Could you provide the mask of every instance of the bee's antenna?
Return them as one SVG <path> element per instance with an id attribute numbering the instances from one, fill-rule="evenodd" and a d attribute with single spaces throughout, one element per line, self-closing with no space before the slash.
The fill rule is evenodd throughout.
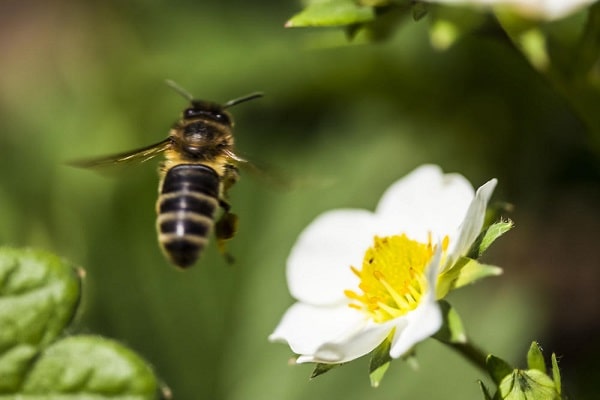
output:
<path id="1" fill-rule="evenodd" d="M 193 96 L 174 81 L 166 78 L 165 83 L 173 89 L 182 96 L 191 102 L 194 100 Z"/>
<path id="2" fill-rule="evenodd" d="M 235 99 L 229 101 L 225 103 L 222 107 L 225 109 L 241 103 L 244 102 L 258 98 L 262 97 L 264 93 L 260 92 L 255 92 L 245 96 Z"/>

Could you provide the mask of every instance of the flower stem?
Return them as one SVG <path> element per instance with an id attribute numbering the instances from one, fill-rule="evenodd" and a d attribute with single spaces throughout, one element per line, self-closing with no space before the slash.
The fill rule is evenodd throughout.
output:
<path id="1" fill-rule="evenodd" d="M 475 366 L 477 367 L 485 373 L 488 374 L 486 363 L 487 354 L 479 348 L 468 341 L 462 343 L 457 343 L 443 342 L 448 346 L 460 354 Z"/>

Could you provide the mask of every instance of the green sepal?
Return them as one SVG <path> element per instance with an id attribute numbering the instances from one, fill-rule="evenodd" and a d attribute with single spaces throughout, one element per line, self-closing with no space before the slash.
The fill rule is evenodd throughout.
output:
<path id="1" fill-rule="evenodd" d="M 499 398 L 506 400 L 559 400 L 560 398 L 554 386 L 554 382 L 544 373 L 538 370 L 520 370 L 516 369 L 503 379 L 498 386 L 498 390 Z"/>
<path id="2" fill-rule="evenodd" d="M 559 396 L 562 392 L 562 385 L 559 367 L 558 366 L 558 362 L 555 353 L 552 353 L 551 359 L 552 367 L 552 375 L 554 383 L 555 388 Z"/>
<path id="3" fill-rule="evenodd" d="M 449 291 L 453 290 L 487 277 L 501 275 L 503 271 L 500 267 L 484 264 L 482 264 L 475 260 L 467 257 L 460 257 L 452 267 L 441 274 L 438 279 L 438 286 L 436 290 L 436 294 L 438 298 L 442 298 L 446 296 Z"/>
<path id="4" fill-rule="evenodd" d="M 489 247 L 494 241 L 500 237 L 513 228 L 514 224 L 511 220 L 501 221 L 492 224 L 482 231 L 476 240 L 468 253 L 468 257 L 474 259 L 478 259 Z"/>
<path id="5" fill-rule="evenodd" d="M 56 342 L 46 348 L 40 355 L 26 377 L 19 392 L 20 398 L 26 400 L 41 395 L 54 394 L 44 399 L 87 399 L 107 397 L 137 400 L 157 399 L 159 385 L 152 371 L 146 363 L 131 350 L 114 341 L 95 336 L 71 336 Z"/>
<path id="6" fill-rule="evenodd" d="M 441 309 L 443 321 L 441 328 L 433 337 L 438 340 L 445 343 L 467 343 L 467 336 L 462 321 L 455 308 L 452 307 L 449 303 L 444 300 L 440 300 L 438 303 Z"/>
<path id="7" fill-rule="evenodd" d="M 378 387 L 386 372 L 389 367 L 392 360 L 390 353 L 393 331 L 382 343 L 375 348 L 371 354 L 371 358 L 370 362 L 369 371 L 370 382 L 372 387 Z"/>
<path id="8" fill-rule="evenodd" d="M 483 394 L 484 398 L 484 400 L 493 400 L 493 399 L 489 392 L 487 388 L 481 380 L 478 380 L 478 383 L 481 390 Z"/>
<path id="9" fill-rule="evenodd" d="M 369 22 L 375 20 L 375 11 L 372 7 L 359 5 L 354 0 L 323 0 L 311 2 L 307 7 L 287 21 L 285 27 L 306 27 L 311 26 L 315 27 L 334 26 L 344 26 Z"/>
<path id="10" fill-rule="evenodd" d="M 17 389 L 23 379 L 32 360 L 38 351 L 57 338 L 74 317 L 80 297 L 80 279 L 76 269 L 70 264 L 52 254 L 42 251 L 30 249 L 0 248 L 0 377 L 0 393 L 9 393 Z"/>
<path id="11" fill-rule="evenodd" d="M 310 379 L 313 379 L 333 369 L 342 365 L 344 364 L 339 363 L 341 364 L 335 364 L 317 363 L 310 376 Z"/>
<path id="12" fill-rule="evenodd" d="M 546 373 L 546 368 L 545 363 L 541 349 L 536 341 L 533 341 L 527 354 L 527 361 L 528 369 L 535 369 L 541 372 Z"/>
<path id="13" fill-rule="evenodd" d="M 515 206 L 511 203 L 503 201 L 495 201 L 487 205 L 488 206 L 485 213 L 484 223 L 482 229 L 482 231 L 487 229 L 490 226 L 499 221 L 504 220 L 504 215 L 512 213 L 514 210 Z"/>
<path id="14" fill-rule="evenodd" d="M 459 288 L 466 285 L 487 277 L 501 275 L 503 271 L 500 267 L 480 263 L 474 260 L 470 259 L 462 268 L 458 277 L 454 284 L 454 288 Z"/>
<path id="15" fill-rule="evenodd" d="M 514 369 L 505 361 L 491 354 L 486 357 L 486 367 L 490 376 L 497 385 L 499 385 L 505 377 L 511 374 Z"/>
<path id="16" fill-rule="evenodd" d="M 528 370 L 514 369 L 504 361 L 490 354 L 486 360 L 486 366 L 491 377 L 497 384 L 498 390 L 493 399 L 514 400 L 559 400 L 561 391 L 560 373 L 559 372 L 555 354 L 552 354 L 552 366 L 553 378 L 548 376 L 542 352 L 538 343 L 533 341 L 529 349 L 527 355 Z"/>

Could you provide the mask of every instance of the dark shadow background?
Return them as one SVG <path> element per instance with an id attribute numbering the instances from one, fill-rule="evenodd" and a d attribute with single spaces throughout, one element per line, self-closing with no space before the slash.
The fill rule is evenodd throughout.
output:
<path id="1" fill-rule="evenodd" d="M 597 364 L 600 311 L 597 246 L 600 230 L 600 165 L 593 138 L 565 99 L 495 32 L 468 35 L 446 52 L 433 51 L 427 36 L 428 20 L 405 22 L 386 43 L 338 47 L 314 46 L 325 37 L 344 38 L 337 30 L 285 30 L 282 23 L 301 7 L 295 1 L 154 1 L 119 2 L 2 1 L 0 8 L 0 244 L 50 249 L 87 269 L 83 310 L 72 331 L 100 333 L 125 343 L 146 358 L 179 399 L 400 399 L 481 399 L 476 382 L 483 375 L 440 344 L 429 340 L 418 347 L 420 370 L 414 371 L 402 362 L 394 362 L 379 390 L 369 388 L 366 360 L 360 360 L 309 382 L 310 366 L 287 367 L 291 352 L 286 346 L 269 344 L 266 339 L 291 301 L 285 285 L 285 259 L 298 234 L 319 212 L 338 207 L 373 208 L 386 187 L 421 163 L 437 163 L 449 172 L 462 172 L 477 187 L 493 176 L 501 181 L 494 198 L 514 204 L 515 229 L 492 247 L 485 261 L 505 267 L 505 275 L 454 293 L 449 300 L 458 307 L 474 340 L 495 354 L 523 367 L 525 353 L 532 339 L 540 340 L 546 354 L 558 353 L 567 391 L 575 398 L 585 398 L 599 377 Z M 233 208 L 241 218 L 241 229 L 230 247 L 239 262 L 229 267 L 211 245 L 197 267 L 184 273 L 169 266 L 160 253 L 155 238 L 156 162 L 117 171 L 112 178 L 64 166 L 67 160 L 124 151 L 161 140 L 186 103 L 162 82 L 171 77 L 199 98 L 223 102 L 258 89 L 267 97 L 235 107 L 236 136 L 240 153 L 297 183 L 293 190 L 282 190 L 246 175 L 232 191 Z"/>

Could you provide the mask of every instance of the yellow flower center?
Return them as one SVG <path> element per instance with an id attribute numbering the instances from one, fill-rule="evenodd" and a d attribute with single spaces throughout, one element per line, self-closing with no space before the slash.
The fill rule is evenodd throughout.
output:
<path id="1" fill-rule="evenodd" d="M 344 292 L 347 297 L 352 300 L 350 307 L 364 311 L 376 322 L 381 323 L 399 317 L 413 310 L 419 305 L 422 295 L 426 292 L 428 283 L 425 273 L 425 269 L 431 260 L 435 250 L 430 236 L 427 243 L 423 243 L 410 239 L 405 234 L 385 237 L 374 237 L 374 243 L 366 252 L 360 270 L 351 265 L 352 272 L 360 279 L 359 288 L 363 294 L 350 290 Z M 444 237 L 441 248 L 446 249 L 448 245 L 448 238 Z"/>

